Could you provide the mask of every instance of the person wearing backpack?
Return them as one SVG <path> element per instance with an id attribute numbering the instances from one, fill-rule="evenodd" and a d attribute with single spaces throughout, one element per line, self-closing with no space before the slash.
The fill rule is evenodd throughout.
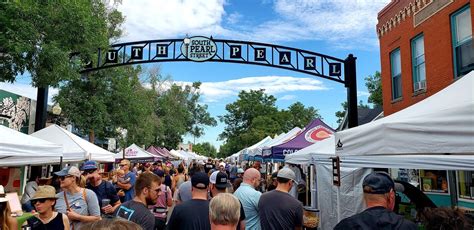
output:
<path id="1" fill-rule="evenodd" d="M 56 194 L 57 199 L 55 207 L 55 210 L 60 213 L 66 214 L 70 222 L 72 230 L 79 230 L 82 224 L 86 222 L 91 222 L 100 220 L 100 208 L 96 194 L 91 189 L 82 188 L 78 186 L 81 177 L 81 173 L 77 167 L 73 166 L 68 166 L 59 171 L 54 173 L 60 178 L 60 186 L 63 191 Z"/>
<path id="2" fill-rule="evenodd" d="M 119 197 L 115 188 L 110 182 L 103 180 L 101 175 L 99 175 L 96 163 L 95 161 L 86 161 L 83 166 L 83 174 L 87 180 L 86 188 L 94 191 L 97 196 L 99 204 L 102 214 L 109 215 L 114 213 L 115 209 L 119 207 L 121 203 Z"/>
<path id="3" fill-rule="evenodd" d="M 165 172 L 161 170 L 156 170 L 155 173 L 160 179 L 162 183 L 161 184 L 161 189 L 162 193 L 158 198 L 156 204 L 154 205 L 149 206 L 149 208 L 154 215 L 155 217 L 155 229 L 158 230 L 162 230 L 166 229 L 166 221 L 168 212 L 168 208 L 172 206 L 173 203 L 172 198 L 172 192 L 169 186 L 168 186 L 164 184 L 165 176 Z"/>

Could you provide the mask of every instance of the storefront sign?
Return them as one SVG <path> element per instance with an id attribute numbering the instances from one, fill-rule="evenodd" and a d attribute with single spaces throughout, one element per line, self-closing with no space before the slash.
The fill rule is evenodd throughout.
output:
<path id="1" fill-rule="evenodd" d="M 184 39 L 181 47 L 181 51 L 184 56 L 193 61 L 202 62 L 211 59 L 215 56 L 217 52 L 217 48 L 216 43 L 209 38 L 201 36 L 197 36 L 193 37 Z"/>

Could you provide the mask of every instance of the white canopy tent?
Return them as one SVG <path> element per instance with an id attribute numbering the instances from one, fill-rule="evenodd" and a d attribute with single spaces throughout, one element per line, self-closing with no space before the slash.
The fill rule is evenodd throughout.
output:
<path id="1" fill-rule="evenodd" d="M 58 163 L 63 155 L 63 149 L 61 145 L 53 143 L 31 136 L 22 133 L 4 126 L 0 125 L 0 167 L 13 166 L 34 165 Z"/>
<path id="2" fill-rule="evenodd" d="M 298 127 L 294 127 L 293 129 L 282 135 L 280 135 L 267 143 L 259 149 L 260 149 L 260 152 L 256 154 L 258 155 L 265 156 L 270 156 L 271 154 L 271 147 L 277 145 L 284 143 L 292 139 L 302 131 L 302 129 Z"/>
<path id="3" fill-rule="evenodd" d="M 351 156 L 405 154 L 474 154 L 474 71 L 471 72 L 437 93 L 419 102 L 396 113 L 370 123 L 336 133 L 336 141 L 338 145 L 336 152 L 338 156 Z"/>
<path id="4" fill-rule="evenodd" d="M 153 159 L 158 156 L 152 154 L 141 148 L 135 144 L 133 144 L 131 145 L 125 149 L 125 158 L 133 160 L 134 159 Z M 115 159 L 123 159 L 123 154 L 124 153 L 120 152 L 115 155 Z"/>
<path id="5" fill-rule="evenodd" d="M 272 140 L 272 139 L 269 135 L 258 142 L 251 146 L 244 149 L 240 151 L 239 152 L 239 153 L 244 155 L 247 154 L 249 156 L 255 156 L 255 154 L 257 151 L 260 152 L 262 151 L 258 151 L 258 146 L 259 147 Z"/>
<path id="6" fill-rule="evenodd" d="M 87 160 L 92 160 L 100 162 L 114 162 L 114 154 L 100 147 L 93 144 L 70 132 L 56 125 L 51 125 L 30 135 L 32 136 L 55 143 L 63 145 L 63 162 L 77 162 Z"/>
<path id="7" fill-rule="evenodd" d="M 173 149 L 170 151 L 170 154 L 177 158 L 185 160 L 187 160 L 187 157 L 184 156 L 179 152 Z"/>

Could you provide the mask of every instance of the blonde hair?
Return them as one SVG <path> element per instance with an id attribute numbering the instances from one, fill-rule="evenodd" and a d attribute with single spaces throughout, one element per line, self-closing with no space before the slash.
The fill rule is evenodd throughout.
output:
<path id="1" fill-rule="evenodd" d="M 240 203 L 238 199 L 234 195 L 227 193 L 221 193 L 211 199 L 209 206 L 209 216 L 212 223 L 218 225 L 235 225 L 239 222 L 240 216 Z"/>
<path id="2" fill-rule="evenodd" d="M 119 170 L 116 170 L 116 174 L 117 176 L 124 175 L 125 174 L 124 170 L 121 169 L 117 169 Z"/>

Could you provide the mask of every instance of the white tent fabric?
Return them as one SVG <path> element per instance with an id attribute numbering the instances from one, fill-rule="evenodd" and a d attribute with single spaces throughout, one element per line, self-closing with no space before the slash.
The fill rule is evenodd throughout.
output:
<path id="1" fill-rule="evenodd" d="M 32 136 L 58 144 L 61 144 L 63 147 L 63 162 L 77 162 L 90 159 L 100 162 L 114 162 L 114 154 L 100 147 L 93 144 L 70 132 L 56 125 L 51 125 L 30 135 Z"/>
<path id="2" fill-rule="evenodd" d="M 151 158 L 155 158 L 156 156 L 152 154 L 141 148 L 135 144 L 133 144 L 131 145 L 125 149 L 125 158 L 128 159 L 136 159 Z M 115 158 L 118 159 L 123 159 L 123 153 L 117 153 Z"/>
<path id="3" fill-rule="evenodd" d="M 244 149 L 238 152 L 242 153 L 240 154 L 245 154 L 249 155 L 254 156 L 253 153 L 254 150 L 263 144 L 271 140 L 272 140 L 272 138 L 268 136 L 253 145 Z"/>
<path id="4" fill-rule="evenodd" d="M 63 155 L 63 150 L 62 146 L 57 144 L 46 141 L 39 138 L 33 137 L 22 133 L 4 126 L 0 125 L 0 166 L 11 166 L 32 165 L 56 163 L 60 161 L 60 159 Z"/>
<path id="5" fill-rule="evenodd" d="M 314 162 L 318 160 L 325 160 L 325 161 L 329 160 L 329 157 L 335 156 L 335 147 L 334 143 L 335 143 L 334 134 L 325 139 L 315 143 L 292 154 L 285 155 L 285 162 L 292 164 L 306 164 Z"/>
<path id="6" fill-rule="evenodd" d="M 170 151 L 170 154 L 177 158 L 187 160 L 187 157 L 184 156 L 179 152 L 173 149 L 173 150 Z"/>
<path id="7" fill-rule="evenodd" d="M 301 132 L 302 129 L 298 127 L 294 127 L 293 129 L 282 135 L 280 135 L 272 140 L 273 141 L 270 141 L 260 148 L 262 150 L 256 155 L 269 156 L 271 155 L 271 147 L 277 145 L 284 143 L 292 139 Z"/>
<path id="8" fill-rule="evenodd" d="M 416 154 L 474 154 L 474 71 L 471 72 L 437 93 L 405 109 L 376 121 L 336 133 L 336 141 L 338 145 L 336 152 L 339 156 L 360 155 Z"/>

